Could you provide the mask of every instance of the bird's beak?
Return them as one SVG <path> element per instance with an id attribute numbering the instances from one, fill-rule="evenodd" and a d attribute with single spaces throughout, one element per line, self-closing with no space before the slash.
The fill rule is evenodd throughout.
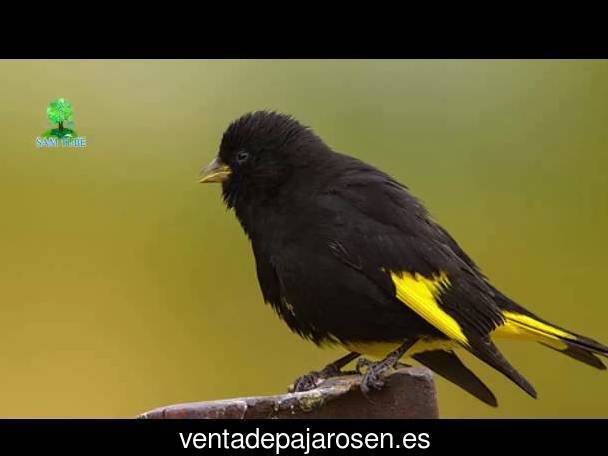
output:
<path id="1" fill-rule="evenodd" d="M 199 178 L 199 183 L 219 183 L 223 182 L 230 176 L 231 172 L 230 167 L 222 162 L 219 158 L 214 159 L 211 163 L 202 169 Z"/>

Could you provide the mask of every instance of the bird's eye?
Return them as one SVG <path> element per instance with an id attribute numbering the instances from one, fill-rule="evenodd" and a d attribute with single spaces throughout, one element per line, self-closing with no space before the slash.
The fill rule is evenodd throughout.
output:
<path id="1" fill-rule="evenodd" d="M 242 150 L 237 153 L 236 158 L 237 163 L 241 164 L 247 161 L 249 157 L 249 153 L 243 150 Z"/>

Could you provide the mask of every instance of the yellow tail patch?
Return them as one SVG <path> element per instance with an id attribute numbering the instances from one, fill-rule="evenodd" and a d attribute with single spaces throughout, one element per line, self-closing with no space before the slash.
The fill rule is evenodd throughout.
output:
<path id="1" fill-rule="evenodd" d="M 396 289 L 397 298 L 428 322 L 451 339 L 456 341 L 465 346 L 468 346 L 468 340 L 457 321 L 440 307 L 438 300 L 442 292 L 450 286 L 449 278 L 445 272 L 429 278 L 417 273 L 413 274 L 402 272 L 391 272 L 390 275 Z"/>
<path id="2" fill-rule="evenodd" d="M 567 345 L 561 339 L 575 339 L 574 335 L 537 320 L 532 317 L 514 312 L 504 311 L 503 315 L 505 318 L 505 323 L 494 330 L 493 335 L 500 337 L 534 340 L 535 341 L 541 341 L 557 349 L 566 349 Z"/>

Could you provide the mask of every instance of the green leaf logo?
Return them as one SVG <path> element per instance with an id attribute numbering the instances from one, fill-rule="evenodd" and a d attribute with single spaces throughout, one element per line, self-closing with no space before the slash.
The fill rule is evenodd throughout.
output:
<path id="1" fill-rule="evenodd" d="M 66 122 L 72 121 L 72 114 L 73 112 L 71 104 L 63 98 L 58 98 L 50 103 L 47 109 L 47 116 L 49 120 L 52 124 L 60 124 Z"/>
<path id="2" fill-rule="evenodd" d="M 51 124 L 57 125 L 57 128 L 52 129 L 45 132 L 44 136 L 47 137 L 51 136 L 60 138 L 67 137 L 75 137 L 77 136 L 76 132 L 71 129 L 64 126 L 64 123 L 72 123 L 73 119 L 73 111 L 72 106 L 65 98 L 59 98 L 52 101 L 47 108 L 47 118 Z"/>

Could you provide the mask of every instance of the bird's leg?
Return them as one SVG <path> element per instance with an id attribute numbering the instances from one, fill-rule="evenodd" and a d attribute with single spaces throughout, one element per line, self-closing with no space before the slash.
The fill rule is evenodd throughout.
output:
<path id="1" fill-rule="evenodd" d="M 371 390 L 380 390 L 384 385 L 384 381 L 382 377 L 386 370 L 394 368 L 398 365 L 401 357 L 413 346 L 417 339 L 407 341 L 390 353 L 381 361 L 373 362 L 364 358 L 359 359 L 357 366 L 357 371 L 361 373 L 362 368 L 366 368 L 366 371 L 362 378 L 360 388 L 364 395 L 368 395 Z"/>
<path id="2" fill-rule="evenodd" d="M 323 380 L 343 374 L 341 369 L 350 362 L 360 356 L 360 353 L 352 352 L 327 365 L 321 371 L 313 371 L 296 379 L 290 389 L 290 392 L 298 392 L 307 391 L 316 388 Z"/>

